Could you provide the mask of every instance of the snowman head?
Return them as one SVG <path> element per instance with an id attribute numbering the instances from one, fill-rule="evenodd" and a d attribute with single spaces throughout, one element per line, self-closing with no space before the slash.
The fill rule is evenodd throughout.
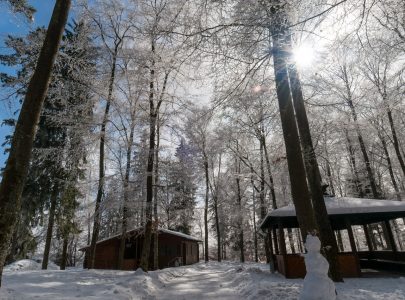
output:
<path id="1" fill-rule="evenodd" d="M 308 252 L 319 252 L 321 247 L 321 243 L 318 237 L 313 235 L 308 234 L 307 237 L 306 241 L 305 246 Z"/>

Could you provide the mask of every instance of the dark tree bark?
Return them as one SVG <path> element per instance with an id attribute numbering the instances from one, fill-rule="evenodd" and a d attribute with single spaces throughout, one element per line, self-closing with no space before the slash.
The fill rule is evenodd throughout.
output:
<path id="1" fill-rule="evenodd" d="M 3 174 L 0 190 L 0 287 L 3 268 L 13 230 L 21 208 L 21 196 L 23 189 L 29 166 L 35 133 L 43 103 L 47 93 L 52 70 L 57 54 L 60 42 L 69 13 L 71 2 L 70 0 L 57 0 L 52 15 L 47 32 L 37 63 L 34 73 L 29 83 L 26 94 L 16 126 L 8 159 Z"/>
<path id="2" fill-rule="evenodd" d="M 153 182 L 154 160 L 156 148 L 156 135 L 157 121 L 160 107 L 162 103 L 164 94 L 165 94 L 169 75 L 169 72 L 166 72 L 164 78 L 160 95 L 155 95 L 155 87 L 154 83 L 155 79 L 155 41 L 153 38 L 151 45 L 152 60 L 150 70 L 149 95 L 149 119 L 150 123 L 149 134 L 149 144 L 147 168 L 146 193 L 146 221 L 144 235 L 144 240 L 140 264 L 140 267 L 145 271 L 149 271 L 149 260 L 151 249 L 152 234 L 153 224 L 152 215 L 153 195 L 154 191 L 153 186 Z M 155 98 L 157 98 L 156 104 L 155 102 Z"/>
<path id="3" fill-rule="evenodd" d="M 62 255 L 61 261 L 60 270 L 64 270 L 66 269 L 67 259 L 67 253 L 69 238 L 69 234 L 66 234 L 63 238 Z"/>
<path id="4" fill-rule="evenodd" d="M 205 256 L 205 262 L 209 262 L 208 233 L 208 216 L 209 196 L 209 169 L 208 171 L 209 166 L 208 162 L 208 158 L 205 152 L 203 153 L 204 161 L 205 182 L 206 186 L 205 196 L 204 217 L 204 228 L 205 236 L 204 240 Z M 205 146 L 204 144 L 204 148 L 205 150 Z"/>
<path id="5" fill-rule="evenodd" d="M 217 258 L 218 262 L 221 262 L 221 235 L 219 223 L 218 201 L 218 199 L 216 195 L 214 195 L 213 198 L 214 213 L 215 225 L 217 236 Z"/>
<path id="6" fill-rule="evenodd" d="M 263 145 L 264 144 L 260 143 L 260 189 L 259 193 L 260 209 L 260 218 L 262 222 L 266 217 L 267 213 L 267 207 L 265 201 L 265 181 L 264 160 L 264 152 Z M 265 246 L 266 262 L 270 264 L 273 258 L 271 254 L 271 252 L 269 244 L 269 240 L 267 236 L 264 236 L 264 244 Z"/>
<path id="7" fill-rule="evenodd" d="M 152 231 L 152 215 L 153 193 L 153 187 L 154 155 L 155 150 L 156 120 L 157 117 L 155 113 L 150 113 L 150 135 L 149 150 L 147 168 L 146 194 L 146 221 L 144 233 L 144 240 L 141 257 L 140 266 L 145 272 L 149 270 L 149 258 L 151 245 Z"/>
<path id="8" fill-rule="evenodd" d="M 322 180 L 320 175 L 319 168 L 311 136 L 306 110 L 305 108 L 301 85 L 295 64 L 291 63 L 288 69 L 294 108 L 299 131 L 305 166 L 308 181 L 311 193 L 312 203 L 316 221 L 319 229 L 319 236 L 323 246 L 323 252 L 329 263 L 329 270 L 331 277 L 334 281 L 343 281 L 340 272 L 337 255 L 338 251 L 335 236 L 331 226 L 325 204 L 323 192 L 321 184 Z M 289 40 L 289 47 L 292 48 L 291 41 Z"/>
<path id="9" fill-rule="evenodd" d="M 255 262 L 258 262 L 258 238 L 257 233 L 256 214 L 256 192 L 260 193 L 260 190 L 255 186 L 253 175 L 251 177 L 252 194 L 253 214 L 253 225 L 254 229 L 253 234 L 254 242 L 254 246 Z M 251 164 L 251 174 L 254 174 L 253 167 Z"/>
<path id="10" fill-rule="evenodd" d="M 108 90 L 108 94 L 102 122 L 101 127 L 100 133 L 99 156 L 99 175 L 94 217 L 93 224 L 92 236 L 89 251 L 89 263 L 88 267 L 91 269 L 94 268 L 96 247 L 96 243 L 98 239 L 99 235 L 101 216 L 101 206 L 102 198 L 104 193 L 105 171 L 105 141 L 106 129 L 112 98 L 112 96 L 116 72 L 116 65 L 118 50 L 122 41 L 120 38 L 115 44 L 112 59 L 112 66 L 109 81 Z"/>
<path id="11" fill-rule="evenodd" d="M 326 163 L 326 170 L 329 183 L 329 184 L 331 191 L 332 195 L 335 195 L 335 190 L 333 182 L 332 173 L 329 160 L 327 160 Z"/>
<path id="12" fill-rule="evenodd" d="M 392 184 L 396 194 L 397 200 L 401 201 L 401 198 L 399 189 L 393 170 L 390 156 L 388 150 L 386 142 L 384 136 L 380 133 L 378 133 L 379 139 L 380 139 L 387 163 L 387 167 L 389 172 Z"/>
<path id="13" fill-rule="evenodd" d="M 159 176 L 159 158 L 160 136 L 160 129 L 159 116 L 158 114 L 156 134 L 157 136 L 156 146 L 155 159 L 156 164 L 155 162 L 154 193 L 154 203 L 153 207 L 154 219 L 154 229 L 155 233 L 153 237 L 154 237 L 154 250 L 153 252 L 154 256 L 154 268 L 156 271 L 159 267 L 158 264 L 159 248 L 158 229 L 159 231 L 158 209 L 158 200 L 157 196 L 158 194 Z"/>
<path id="14" fill-rule="evenodd" d="M 266 138 L 262 129 L 262 132 L 261 141 L 264 152 L 264 157 L 265 157 L 268 174 L 269 178 L 270 188 L 270 193 L 272 202 L 272 206 L 273 210 L 278 208 L 277 207 L 276 196 L 274 186 L 274 181 L 271 168 L 270 160 L 267 148 L 266 142 Z"/>
<path id="15" fill-rule="evenodd" d="M 257 234 L 256 215 L 256 195 L 255 197 L 256 188 L 254 184 L 253 178 L 251 178 L 252 188 L 252 200 L 253 210 L 253 231 L 254 249 L 254 254 L 255 262 L 258 262 L 258 241 Z"/>
<path id="16" fill-rule="evenodd" d="M 290 177 L 292 198 L 295 206 L 297 217 L 300 227 L 302 236 L 305 242 L 307 234 L 318 230 L 312 206 L 306 179 L 306 175 L 298 133 L 291 96 L 291 91 L 289 83 L 286 63 L 287 53 L 283 39 L 286 33 L 285 22 L 285 17 L 279 12 L 277 8 L 272 7 L 272 17 L 273 23 L 271 29 L 271 35 L 273 39 L 273 55 L 276 86 L 282 127 L 286 150 L 288 169 Z"/>
<path id="17" fill-rule="evenodd" d="M 393 143 L 396 155 L 401 167 L 401 169 L 405 177 L 405 165 L 403 157 L 400 149 L 400 145 L 398 139 L 394 122 L 392 115 L 392 111 L 387 103 L 386 97 L 382 97 L 384 98 L 383 100 L 386 107 L 387 114 L 391 130 Z"/>
<path id="18" fill-rule="evenodd" d="M 51 242 L 52 237 L 55 218 L 55 214 L 57 201 L 59 190 L 58 186 L 59 185 L 55 184 L 51 195 L 51 205 L 49 211 L 48 223 L 44 251 L 42 263 L 42 270 L 46 270 L 48 266 L 49 257 Z"/>
<path id="19" fill-rule="evenodd" d="M 364 194 L 362 186 L 360 182 L 358 170 L 356 162 L 355 151 L 350 138 L 349 135 L 347 128 L 344 129 L 347 143 L 347 148 L 349 156 L 350 163 L 353 179 L 354 177 L 356 189 L 358 193 L 360 198 L 364 198 Z"/>
<path id="20" fill-rule="evenodd" d="M 131 158 L 133 142 L 135 129 L 135 123 L 132 119 L 131 125 L 127 148 L 126 151 L 126 165 L 124 178 L 123 189 L 123 210 L 121 226 L 121 234 L 119 250 L 118 263 L 118 268 L 119 270 L 123 269 L 124 256 L 125 252 L 125 248 L 126 234 L 128 230 L 128 221 L 129 215 L 128 211 L 129 199 L 129 182 L 131 167 Z"/>
<path id="21" fill-rule="evenodd" d="M 240 172 L 241 168 L 240 161 L 236 155 L 235 157 L 236 177 L 237 199 L 237 204 L 239 217 L 238 224 L 238 228 L 239 234 L 238 232 L 239 240 L 240 256 L 240 260 L 242 263 L 245 262 L 244 247 L 244 238 L 243 223 L 242 200 L 240 182 Z M 236 141 L 236 150 L 238 151 L 239 147 L 238 145 L 238 141 Z"/>

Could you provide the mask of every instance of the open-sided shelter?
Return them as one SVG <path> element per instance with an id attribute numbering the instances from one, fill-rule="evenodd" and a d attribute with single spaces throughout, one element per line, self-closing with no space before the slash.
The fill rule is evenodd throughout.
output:
<path id="1" fill-rule="evenodd" d="M 405 271 L 405 253 L 402 247 L 402 235 L 399 231 L 397 219 L 403 225 L 405 216 L 405 202 L 388 200 L 379 200 L 359 198 L 335 197 L 325 196 L 325 203 L 332 228 L 336 233 L 339 249 L 338 260 L 343 277 L 361 277 L 361 269 L 372 269 L 394 271 Z M 306 273 L 303 257 L 298 253 L 287 253 L 285 241 L 285 229 L 298 228 L 298 223 L 294 206 L 290 205 L 272 211 L 267 215 L 260 226 L 263 231 L 268 232 L 273 242 L 273 251 L 277 270 L 288 278 L 304 277 Z M 341 236 L 342 231 L 347 231 L 350 244 L 350 251 L 344 251 Z M 359 243 L 360 235 L 364 237 L 366 249 L 362 249 Z"/>
<path id="2" fill-rule="evenodd" d="M 192 236 L 183 233 L 165 229 L 158 229 L 158 265 L 159 269 L 176 266 L 193 264 L 199 261 L 199 244 L 201 240 Z M 95 263 L 94 268 L 99 269 L 118 269 L 118 258 L 121 235 L 117 235 L 98 241 L 96 245 Z M 143 228 L 138 228 L 127 232 L 126 237 L 124 257 L 123 270 L 134 270 L 138 268 L 140 261 L 144 237 L 143 232 Z M 85 257 L 83 265 L 84 269 L 88 267 L 88 256 L 89 245 L 79 250 L 85 251 Z M 152 236 L 151 250 L 149 260 L 149 265 L 153 267 L 154 247 L 154 239 Z"/>

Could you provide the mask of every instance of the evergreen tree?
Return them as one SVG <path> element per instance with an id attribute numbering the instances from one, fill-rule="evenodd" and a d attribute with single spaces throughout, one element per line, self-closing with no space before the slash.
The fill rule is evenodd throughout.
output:
<path id="1" fill-rule="evenodd" d="M 172 205 L 171 205 L 173 220 L 171 224 L 171 229 L 185 233 L 190 235 L 193 218 L 193 211 L 195 207 L 195 194 L 197 189 L 195 171 L 196 167 L 194 159 L 194 150 L 186 143 L 184 139 L 181 139 L 180 145 L 176 149 L 175 157 L 178 159 L 170 165 L 170 185 L 172 192 Z"/>
<path id="2" fill-rule="evenodd" d="M 52 75 L 52 79 L 40 118 L 34 144 L 32 159 L 22 197 L 22 205 L 21 220 L 15 230 L 11 251 L 8 257 L 8 262 L 25 256 L 30 249 L 18 245 L 37 245 L 29 240 L 33 240 L 32 234 L 22 234 L 30 232 L 30 228 L 40 224 L 45 219 L 44 211 L 48 211 L 48 226 L 43 264 L 43 268 L 47 267 L 49 251 L 56 211 L 70 207 L 75 207 L 72 202 L 64 200 L 66 192 L 72 195 L 72 190 L 79 179 L 81 173 L 80 164 L 85 158 L 84 138 L 88 129 L 88 119 L 91 118 L 92 100 L 86 84 L 94 70 L 93 54 L 89 54 L 90 41 L 87 36 L 84 25 L 73 22 L 66 30 L 62 40 L 62 45 L 59 51 L 62 55 L 57 59 Z M 44 28 L 39 28 L 23 38 L 8 37 L 5 44 L 14 51 L 10 54 L 1 56 L 0 61 L 14 67 L 21 66 L 16 76 L 1 74 L 0 78 L 3 86 L 17 91 L 16 96 L 22 96 L 35 64 L 45 32 Z M 7 124 L 13 125 L 15 120 L 6 120 Z"/>

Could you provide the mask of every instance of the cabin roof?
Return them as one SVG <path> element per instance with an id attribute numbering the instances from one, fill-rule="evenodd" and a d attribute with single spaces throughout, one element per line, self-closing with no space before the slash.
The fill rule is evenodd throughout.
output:
<path id="1" fill-rule="evenodd" d="M 189 235 L 179 232 L 166 229 L 159 229 L 158 231 L 160 235 L 160 233 L 164 233 L 180 237 L 186 240 L 198 242 L 202 242 L 203 241 L 199 239 L 190 235 Z M 134 235 L 143 234 L 142 229 L 143 231 L 143 227 L 138 227 L 127 231 L 127 235 L 130 236 Z M 120 233 L 98 241 L 97 242 L 96 244 L 98 244 L 118 238 L 122 235 Z M 91 245 L 88 245 L 78 250 L 83 250 L 87 249 Z"/>
<path id="2" fill-rule="evenodd" d="M 336 223 L 336 229 L 343 226 L 343 221 L 345 218 L 351 220 L 353 225 L 371 222 L 377 222 L 381 220 L 401 217 L 405 217 L 405 202 L 390 200 L 380 200 L 360 198 L 340 197 L 334 197 L 324 196 L 327 211 L 332 223 Z M 297 227 L 294 225 L 297 225 L 295 207 L 291 204 L 269 212 L 263 221 L 260 226 L 263 229 L 281 220 L 285 222 L 286 227 Z"/>

